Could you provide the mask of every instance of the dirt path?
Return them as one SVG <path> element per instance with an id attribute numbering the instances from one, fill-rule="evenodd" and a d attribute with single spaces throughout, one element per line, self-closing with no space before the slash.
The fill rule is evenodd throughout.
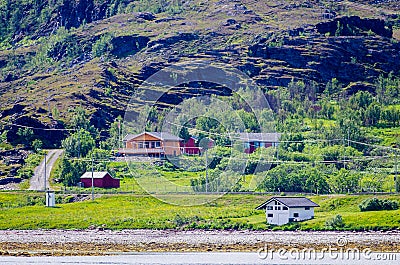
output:
<path id="1" fill-rule="evenodd" d="M 33 176 L 30 180 L 30 190 L 44 190 L 44 180 L 45 164 L 45 160 L 43 159 L 42 161 L 37 168 L 36 168 Z M 46 186 L 48 189 L 49 185 L 49 181 L 50 173 L 54 165 L 58 158 L 62 155 L 63 151 L 64 150 L 58 149 L 54 149 L 52 150 L 48 150 L 48 152 L 46 158 L 47 162 L 46 165 Z"/>

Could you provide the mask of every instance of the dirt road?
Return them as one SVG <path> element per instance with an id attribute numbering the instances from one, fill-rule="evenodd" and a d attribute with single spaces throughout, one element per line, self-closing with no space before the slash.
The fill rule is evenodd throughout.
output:
<path id="1" fill-rule="evenodd" d="M 45 160 L 43 159 L 41 163 L 39 165 L 35 170 L 33 177 L 30 180 L 30 190 L 44 190 L 44 184 Z M 62 155 L 63 151 L 64 150 L 58 149 L 54 149 L 52 150 L 48 150 L 48 152 L 46 158 L 46 186 L 48 189 L 49 185 L 49 181 L 50 173 L 54 165 L 58 158 Z"/>

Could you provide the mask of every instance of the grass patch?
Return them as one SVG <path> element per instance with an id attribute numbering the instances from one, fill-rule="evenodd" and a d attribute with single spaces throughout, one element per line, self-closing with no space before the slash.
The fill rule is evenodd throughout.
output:
<path id="1" fill-rule="evenodd" d="M 64 229 L 83 229 L 93 226 L 105 226 L 111 229 L 269 229 L 273 228 L 265 223 L 265 212 L 253 209 L 258 205 L 270 197 L 265 195 L 244 195 L 228 194 L 212 202 L 195 206 L 180 206 L 168 204 L 150 196 L 137 194 L 123 195 L 104 195 L 94 201 L 87 201 L 68 203 L 72 200 L 63 199 L 64 204 L 58 204 L 56 208 L 45 208 L 41 202 L 45 194 L 31 193 L 20 193 L 2 192 L 0 196 L 1 206 L 0 229 L 49 229 L 53 228 Z M 342 195 L 338 196 L 314 196 L 310 198 L 322 206 L 316 209 L 315 218 L 308 221 L 273 227 L 274 230 L 327 230 L 325 222 L 338 214 L 342 216 L 344 225 L 340 230 L 383 230 L 400 228 L 400 210 L 371 212 L 359 212 L 358 203 L 371 196 L 362 195 L 358 196 Z M 192 196 L 210 196 L 208 195 L 164 195 L 174 197 L 182 202 L 194 200 Z M 378 198 L 400 201 L 400 195 L 379 195 Z"/>

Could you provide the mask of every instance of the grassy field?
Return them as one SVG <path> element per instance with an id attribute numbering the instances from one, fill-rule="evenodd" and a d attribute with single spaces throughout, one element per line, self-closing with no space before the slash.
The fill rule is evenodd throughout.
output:
<path id="1" fill-rule="evenodd" d="M 57 204 L 56 208 L 47 208 L 43 206 L 43 194 L 33 193 L 21 193 L 1 192 L 0 197 L 0 229 L 49 229 L 53 228 L 66 229 L 83 229 L 91 227 L 104 227 L 112 229 L 246 229 L 275 229 L 290 230 L 294 229 L 309 230 L 326 230 L 325 221 L 337 214 L 342 215 L 345 225 L 343 230 L 384 230 L 400 228 L 400 210 L 388 211 L 360 212 L 358 204 L 369 196 L 363 195 L 344 195 L 316 196 L 310 197 L 322 207 L 316 209 L 315 219 L 299 223 L 277 227 L 268 226 L 265 221 L 265 215 L 263 211 L 258 211 L 253 208 L 266 200 L 270 196 L 262 195 L 247 195 L 229 194 L 206 204 L 195 206 L 178 206 L 165 203 L 148 195 L 106 195 L 96 198 L 94 202 L 88 200 L 80 202 L 66 203 L 64 202 L 71 201 L 71 195 L 59 195 L 58 199 L 65 203 Z M 191 196 L 210 196 L 208 195 L 163 195 L 175 200 L 190 201 L 195 198 Z M 377 198 L 385 198 L 400 201 L 400 195 L 378 195 Z"/>

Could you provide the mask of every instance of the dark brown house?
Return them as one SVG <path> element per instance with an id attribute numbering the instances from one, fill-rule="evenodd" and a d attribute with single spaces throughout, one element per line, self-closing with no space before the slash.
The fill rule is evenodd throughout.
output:
<path id="1" fill-rule="evenodd" d="M 111 176 L 108 172 L 93 172 L 93 185 L 94 187 L 105 188 L 119 188 L 120 186 L 120 179 L 116 179 Z M 82 175 L 80 179 L 84 187 L 87 188 L 92 186 L 92 172 L 87 172 Z"/>

